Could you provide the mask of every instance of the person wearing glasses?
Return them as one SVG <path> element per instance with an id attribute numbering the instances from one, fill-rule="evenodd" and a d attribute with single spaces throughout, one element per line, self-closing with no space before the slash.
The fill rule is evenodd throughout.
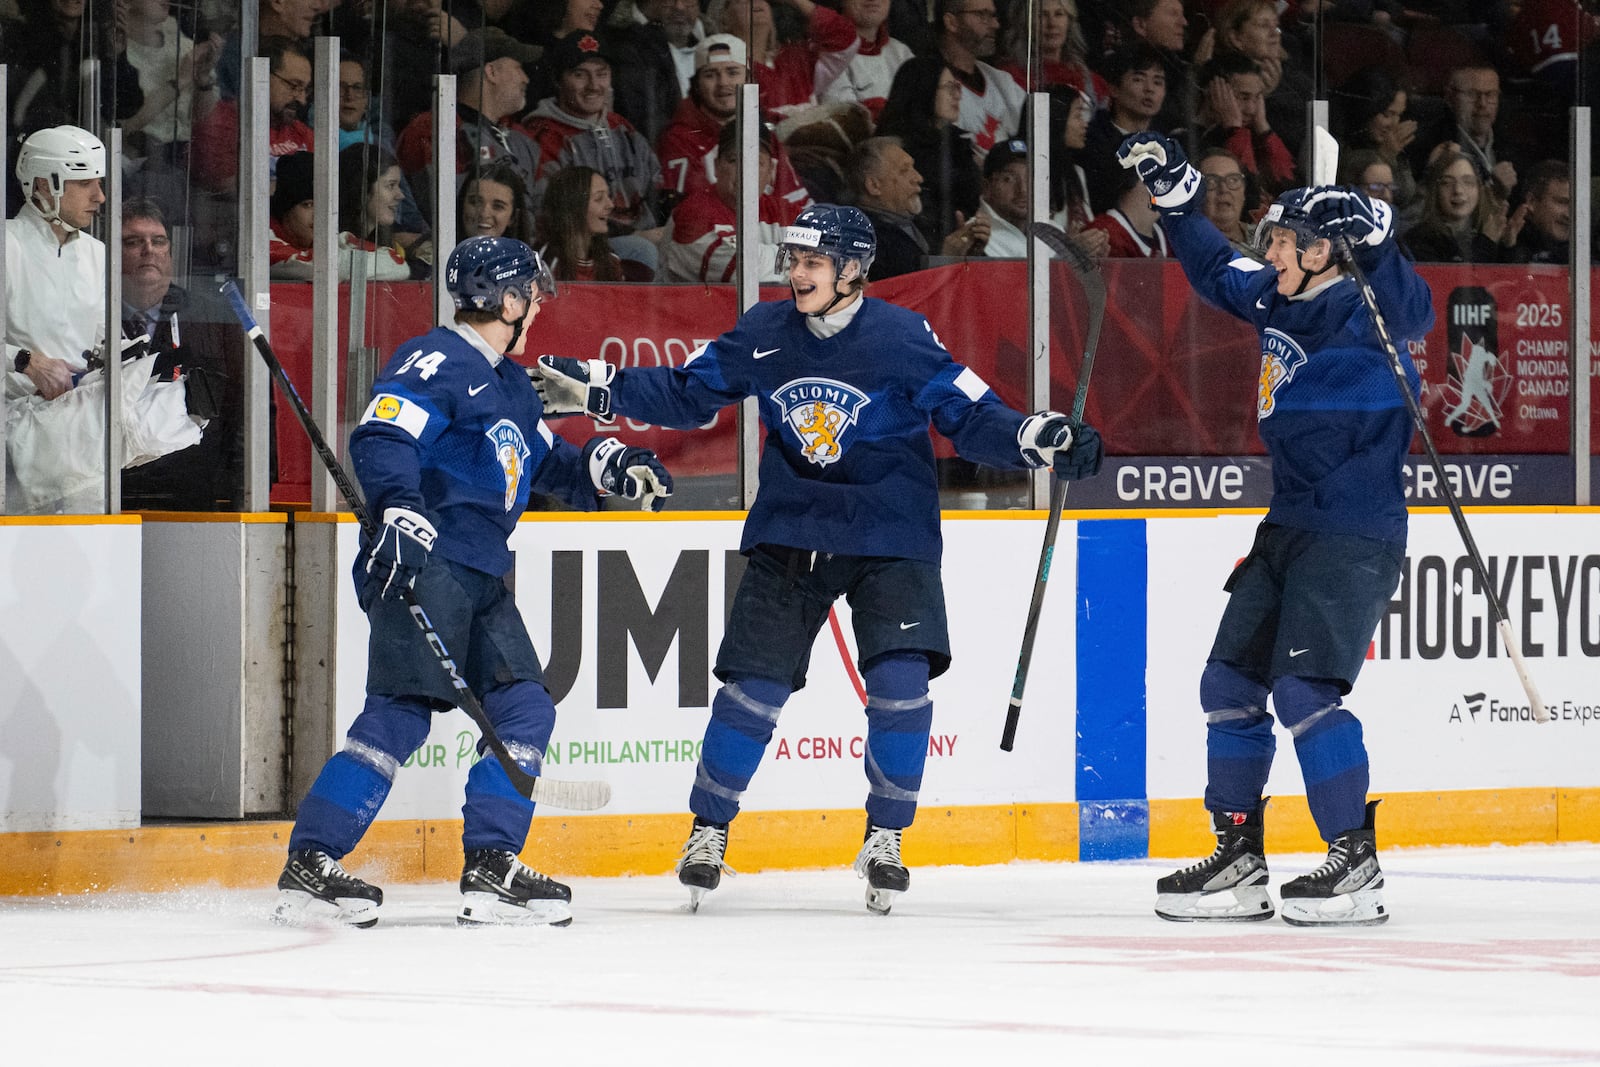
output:
<path id="1" fill-rule="evenodd" d="M 1237 250 L 1248 255 L 1255 255 L 1252 232 L 1245 219 L 1245 206 L 1253 197 L 1252 183 L 1235 155 L 1226 148 L 1212 147 L 1202 151 L 1194 164 L 1204 180 L 1205 198 L 1200 210 Z"/>
<path id="2" fill-rule="evenodd" d="M 1369 149 L 1357 149 L 1342 154 L 1338 171 L 1338 184 L 1354 186 L 1370 198 L 1394 205 L 1397 189 L 1393 171 L 1389 164 L 1377 151 Z"/>
<path id="3" fill-rule="evenodd" d="M 1020 129 L 1025 92 L 1012 76 L 986 62 L 996 55 L 1000 24 L 995 0 L 937 0 L 934 11 L 940 53 L 962 86 L 958 126 L 970 134 L 979 156 L 984 156 L 996 144 L 1016 136 Z"/>
<path id="4" fill-rule="evenodd" d="M 270 77 L 268 83 L 269 122 L 268 143 L 275 174 L 276 158 L 299 151 L 310 151 L 313 146 L 313 130 L 304 120 L 312 81 L 311 57 L 304 45 L 287 37 L 263 38 L 262 48 L 269 60 Z M 205 188 L 226 193 L 233 188 L 238 175 L 240 112 L 238 99 L 224 99 L 215 106 L 195 128 L 191 154 L 195 180 Z"/>
<path id="5" fill-rule="evenodd" d="M 1518 183 L 1518 161 L 1496 137 L 1501 97 L 1499 72 L 1493 67 L 1479 62 L 1451 71 L 1444 95 L 1454 121 L 1453 127 L 1440 130 L 1429 140 L 1426 159 L 1431 164 L 1439 155 L 1459 151 L 1473 161 L 1481 176 L 1492 180 L 1496 192 L 1502 200 L 1509 200 Z"/>

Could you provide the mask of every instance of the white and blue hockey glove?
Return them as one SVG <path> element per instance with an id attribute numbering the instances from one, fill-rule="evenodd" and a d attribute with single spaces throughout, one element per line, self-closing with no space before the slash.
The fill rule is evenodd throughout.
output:
<path id="1" fill-rule="evenodd" d="M 1152 203 L 1163 213 L 1181 213 L 1193 208 L 1204 194 L 1203 176 L 1187 160 L 1181 145 L 1176 141 L 1159 133 L 1143 132 L 1128 136 L 1118 150 L 1117 157 L 1121 167 L 1133 169 L 1150 192 Z"/>
<path id="2" fill-rule="evenodd" d="M 661 512 L 672 492 L 673 478 L 652 450 L 628 446 L 613 438 L 595 438 L 584 447 L 584 455 L 592 482 L 601 496 L 614 495 L 640 502 L 641 509 Z"/>
<path id="3" fill-rule="evenodd" d="M 615 374 L 615 368 L 601 359 L 586 360 L 543 354 L 528 372 L 548 416 L 587 414 L 604 423 L 613 422 L 610 384 Z"/>
<path id="4" fill-rule="evenodd" d="M 1389 204 L 1380 200 L 1374 200 L 1352 187 L 1329 187 L 1316 188 L 1304 201 L 1302 209 L 1318 237 L 1328 239 L 1336 252 L 1342 253 L 1347 243 L 1351 248 L 1379 246 L 1391 234 L 1393 223 L 1393 211 Z"/>
<path id="5" fill-rule="evenodd" d="M 1065 480 L 1074 480 L 1092 476 L 1099 471 L 1102 457 L 1100 434 L 1091 427 L 1058 412 L 1044 411 L 1027 417 L 1018 429 L 1019 448 L 1024 462 L 1033 467 L 1050 466 L 1055 474 Z"/>
<path id="6" fill-rule="evenodd" d="M 436 537 L 436 530 L 424 516 L 408 508 L 390 507 L 384 511 L 383 525 L 369 554 L 366 568 L 367 574 L 383 581 L 381 595 L 383 599 L 400 599 L 403 589 L 411 589 L 417 574 L 427 565 Z"/>

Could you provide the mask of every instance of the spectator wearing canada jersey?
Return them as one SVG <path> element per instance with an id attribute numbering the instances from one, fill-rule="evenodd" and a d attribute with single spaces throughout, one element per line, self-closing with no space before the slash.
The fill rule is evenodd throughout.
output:
<path id="1" fill-rule="evenodd" d="M 1580 65 L 1580 54 L 1600 39 L 1600 17 L 1585 8 L 1579 0 L 1523 0 L 1510 23 L 1505 39 L 1508 56 L 1507 75 L 1535 79 L 1558 99 L 1571 100 L 1575 95 Z"/>
<path id="2" fill-rule="evenodd" d="M 765 117 L 775 121 L 817 104 L 817 89 L 832 83 L 855 56 L 860 42 L 854 24 L 840 13 L 809 0 L 772 0 L 789 8 L 806 20 L 806 39 L 780 43 L 769 0 L 710 0 L 704 20 L 709 32 L 730 34 L 750 43 L 750 70 L 760 90 L 760 98 Z"/>
<path id="3" fill-rule="evenodd" d="M 527 76 L 523 65 L 539 60 L 542 50 L 518 41 L 498 29 L 492 27 L 471 31 L 450 53 L 450 66 L 458 80 L 456 175 L 503 159 L 516 167 L 529 188 L 533 186 L 538 169 L 538 150 L 525 133 L 504 124 L 522 113 L 526 107 Z M 434 134 L 432 109 L 420 112 L 405 126 L 397 142 L 396 155 L 406 176 L 431 174 Z M 430 182 L 413 179 L 413 189 L 420 197 Z"/>
<path id="4" fill-rule="evenodd" d="M 650 146 L 625 117 L 609 110 L 613 71 L 611 59 L 593 33 L 574 33 L 556 41 L 546 52 L 545 64 L 556 85 L 556 96 L 545 98 L 523 119 L 523 127 L 538 149 L 540 164 L 532 194 L 533 210 L 537 215 L 550 179 L 559 171 L 575 165 L 589 166 L 605 178 L 614 201 L 609 223 L 612 238 L 637 232 L 653 245 L 661 221 L 654 206 L 661 177 L 661 166 Z"/>
<path id="5" fill-rule="evenodd" d="M 935 17 L 940 53 L 955 74 L 962 87 L 960 113 L 957 125 L 972 136 L 975 148 L 981 158 L 997 143 L 1015 136 L 1020 128 L 1025 92 L 1012 76 L 983 61 L 996 56 L 999 22 L 994 0 L 936 0 Z"/>
<path id="6" fill-rule="evenodd" d="M 690 194 L 673 213 L 671 239 L 662 252 L 662 280 L 680 282 L 732 282 L 738 250 L 735 213 L 739 200 L 739 167 L 736 123 L 724 126 L 716 149 L 715 182 Z M 776 268 L 776 255 L 786 227 L 794 222 L 800 211 L 775 194 L 761 195 L 758 208 L 758 273 L 761 283 L 781 283 L 784 277 Z M 759 133 L 760 166 L 758 179 L 764 188 L 771 184 L 774 170 L 772 130 L 763 124 Z"/>
<path id="7" fill-rule="evenodd" d="M 859 103 L 866 107 L 876 121 L 889 95 L 895 74 L 915 54 L 907 44 L 890 36 L 888 24 L 890 0 L 842 0 L 840 7 L 844 16 L 854 24 L 859 39 L 855 54 L 841 72 L 825 85 L 819 76 L 816 94 L 822 102 L 840 101 Z"/>
<path id="8" fill-rule="evenodd" d="M 261 45 L 269 60 L 270 77 L 268 83 L 269 123 L 268 142 L 274 170 L 277 158 L 300 151 L 311 151 L 314 131 L 302 120 L 311 84 L 312 69 L 310 57 L 303 45 L 286 37 L 263 38 Z M 238 100 L 222 100 L 195 126 L 191 148 L 192 168 L 196 180 L 207 189 L 225 191 L 232 189 L 238 175 L 240 120 Z"/>
<path id="9" fill-rule="evenodd" d="M 696 49 L 695 72 L 687 99 L 680 103 L 672 123 L 663 133 L 657 149 L 663 170 L 661 202 L 664 210 L 715 181 L 714 167 L 718 141 L 723 127 L 733 121 L 736 113 L 738 87 L 747 81 L 747 54 L 744 42 L 728 34 L 714 34 L 704 39 Z M 761 194 L 775 194 L 797 212 L 810 205 L 812 199 L 794 171 L 781 142 L 773 142 L 773 179 Z"/>

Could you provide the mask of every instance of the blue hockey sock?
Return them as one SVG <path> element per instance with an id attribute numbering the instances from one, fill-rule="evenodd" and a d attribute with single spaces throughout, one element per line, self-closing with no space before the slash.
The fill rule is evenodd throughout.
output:
<path id="1" fill-rule="evenodd" d="M 496 758 L 480 740 L 479 759 L 469 772 L 465 789 L 463 850 L 494 849 L 520 853 L 526 840 L 535 804 L 517 792 Z M 519 767 L 531 774 L 539 774 L 557 713 L 548 692 L 538 683 L 524 680 L 496 687 L 484 693 L 482 703 L 492 725 Z"/>
<path id="2" fill-rule="evenodd" d="M 710 719 L 707 726 L 689 802 L 690 811 L 706 822 L 726 824 L 737 815 L 742 798 L 771 738 L 783 705 L 792 691 L 786 684 L 763 678 L 743 677 L 729 679 L 713 699 Z"/>
<path id="3" fill-rule="evenodd" d="M 1275 753 L 1272 717 L 1266 712 L 1267 688 L 1224 661 L 1208 662 L 1200 683 L 1200 702 L 1207 719 L 1207 783 L 1203 804 L 1208 811 L 1241 812 L 1254 811 L 1259 805 Z"/>
<path id="4" fill-rule="evenodd" d="M 1312 815 L 1324 840 L 1330 843 L 1340 834 L 1363 826 L 1370 773 L 1361 724 L 1342 704 L 1339 684 L 1332 681 L 1291 677 L 1278 680 L 1273 689 L 1273 700 L 1279 719 L 1293 736 Z"/>
<path id="5" fill-rule="evenodd" d="M 866 808 L 868 819 L 874 825 L 889 828 L 906 828 L 914 820 L 928 747 L 933 707 L 928 691 L 929 662 L 921 652 L 891 652 L 874 658 L 862 668 L 867 695 L 868 736 L 863 763 L 869 786 Z"/>
<path id="6" fill-rule="evenodd" d="M 348 731 L 344 748 L 325 764 L 307 796 L 300 803 L 288 850 L 317 849 L 339 860 L 355 848 L 383 804 L 399 766 L 426 740 L 431 722 L 431 706 L 426 699 L 368 695 L 364 709 Z"/>

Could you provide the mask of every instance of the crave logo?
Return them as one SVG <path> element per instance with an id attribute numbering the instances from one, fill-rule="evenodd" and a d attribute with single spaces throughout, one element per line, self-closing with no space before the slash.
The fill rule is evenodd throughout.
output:
<path id="1" fill-rule="evenodd" d="M 1306 363 L 1308 357 L 1296 342 L 1286 334 L 1269 327 L 1263 333 L 1262 359 L 1258 387 L 1258 420 L 1266 419 L 1274 413 L 1277 390 L 1292 380 L 1298 369 Z"/>
<path id="2" fill-rule="evenodd" d="M 784 421 L 800 441 L 802 454 L 818 466 L 826 466 L 838 460 L 844 451 L 846 434 L 858 422 L 861 411 L 871 402 L 869 397 L 852 386 L 829 379 L 809 377 L 790 381 L 777 389 L 771 397 L 780 410 Z"/>

